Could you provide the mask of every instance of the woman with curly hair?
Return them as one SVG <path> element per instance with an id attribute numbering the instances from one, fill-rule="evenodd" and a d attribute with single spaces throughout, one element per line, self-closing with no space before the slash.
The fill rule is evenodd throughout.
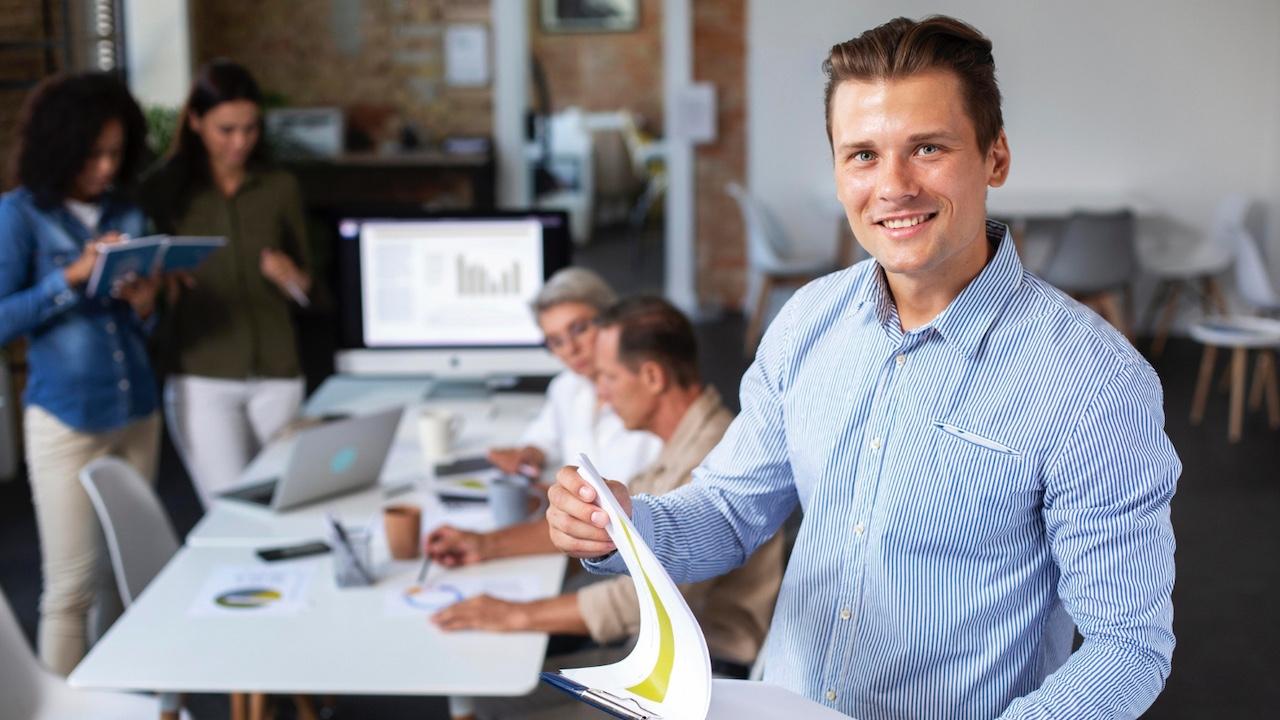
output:
<path id="1" fill-rule="evenodd" d="M 160 335 L 164 356 L 166 422 L 201 501 L 207 506 L 219 492 L 236 483 L 241 472 L 265 442 L 297 414 L 304 392 L 291 306 L 308 306 L 311 288 L 310 265 L 300 190 L 293 176 L 266 163 L 262 138 L 262 97 L 258 86 L 246 68 L 227 60 L 214 60 L 200 68 L 179 120 L 180 128 L 167 161 L 143 180 L 142 203 L 162 231 L 176 234 L 225 236 L 229 241 L 195 272 L 195 284 L 178 288 L 180 295 L 164 310 Z"/>
<path id="2" fill-rule="evenodd" d="M 38 651 L 46 666 L 65 676 L 86 653 L 91 608 L 96 631 L 104 630 L 119 612 L 119 598 L 111 580 L 96 516 L 77 476 L 84 465 L 101 455 L 121 456 L 150 481 L 154 477 L 160 432 L 157 391 L 147 353 L 147 335 L 159 280 L 143 277 L 116 288 L 110 297 L 87 298 L 83 292 L 102 245 L 145 234 L 145 215 L 122 194 L 136 175 L 144 147 L 145 125 L 142 113 L 124 85 L 107 74 L 86 74 L 51 78 L 36 88 L 26 101 L 19 126 L 13 167 L 19 187 L 0 198 L 0 344 L 25 336 L 29 342 L 23 437 L 40 541 L 44 584 L 40 605 Z"/>

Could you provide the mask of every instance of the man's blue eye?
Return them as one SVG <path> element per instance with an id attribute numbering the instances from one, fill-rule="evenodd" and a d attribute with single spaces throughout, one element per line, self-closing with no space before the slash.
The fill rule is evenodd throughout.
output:
<path id="1" fill-rule="evenodd" d="M 938 146 L 930 144 L 925 145 L 921 146 L 919 152 L 923 155 L 929 155 L 934 154 L 940 150 Z"/>
<path id="2" fill-rule="evenodd" d="M 868 162 L 873 159 L 873 154 L 869 151 L 858 151 L 854 156 L 854 159 L 860 162 Z"/>

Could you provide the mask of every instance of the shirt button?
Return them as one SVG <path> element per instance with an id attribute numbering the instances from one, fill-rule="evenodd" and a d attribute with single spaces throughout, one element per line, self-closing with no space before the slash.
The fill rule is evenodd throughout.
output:
<path id="1" fill-rule="evenodd" d="M 860 536 L 864 533 L 865 527 L 863 523 L 859 522 L 853 528 L 855 535 Z"/>
<path id="2" fill-rule="evenodd" d="M 837 692 L 833 689 L 828 689 L 825 694 L 826 700 L 833 702 L 837 699 Z"/>
<path id="3" fill-rule="evenodd" d="M 111 334 L 114 334 L 116 331 L 116 326 L 114 322 L 108 322 L 105 327 L 106 331 Z"/>
<path id="4" fill-rule="evenodd" d="M 839 613 L 840 619 L 846 621 L 850 619 L 852 614 L 850 608 L 842 608 Z"/>
<path id="5" fill-rule="evenodd" d="M 905 364 L 906 360 L 906 356 L 904 354 L 900 354 L 896 356 L 895 361 L 897 366 L 901 367 Z"/>
<path id="6" fill-rule="evenodd" d="M 124 352 L 121 350 L 117 350 L 113 352 L 113 359 L 118 363 L 123 362 L 124 358 Z"/>
<path id="7" fill-rule="evenodd" d="M 118 384 L 119 389 L 122 391 L 127 391 L 130 386 L 129 380 L 121 380 Z"/>
<path id="8" fill-rule="evenodd" d="M 872 450 L 879 450 L 882 446 L 883 442 L 880 437 L 874 437 L 870 442 L 870 446 Z"/>

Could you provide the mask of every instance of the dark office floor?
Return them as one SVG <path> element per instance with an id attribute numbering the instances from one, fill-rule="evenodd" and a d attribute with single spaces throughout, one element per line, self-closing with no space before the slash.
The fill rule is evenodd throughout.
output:
<path id="1" fill-rule="evenodd" d="M 1251 415 L 1246 422 L 1243 441 L 1236 445 L 1226 443 L 1226 396 L 1215 396 L 1203 425 L 1195 429 L 1186 421 L 1199 355 L 1194 343 L 1176 340 L 1155 364 L 1165 386 L 1168 430 L 1186 468 L 1172 510 L 1179 543 L 1174 597 L 1178 642 L 1173 671 L 1163 694 L 1146 717 L 1159 719 L 1224 717 L 1247 718 L 1273 717 L 1280 704 L 1280 684 L 1274 680 L 1280 665 L 1280 622 L 1276 599 L 1280 591 L 1280 435 L 1268 429 L 1261 415 Z M 0 583 L 30 639 L 34 637 L 40 577 L 36 534 L 27 484 L 21 480 L 0 484 Z M 579 263 L 598 269 L 624 293 L 661 287 L 661 241 L 651 232 L 641 261 L 635 259 L 633 241 L 624 235 L 610 237 L 578 253 Z M 739 316 L 728 316 L 698 325 L 705 375 L 735 407 L 738 381 L 746 364 L 739 354 L 743 325 Z M 443 701 L 433 699 L 340 697 L 337 717 L 429 720 L 447 717 Z M 187 532 L 198 517 L 197 503 L 182 468 L 169 450 L 162 459 L 160 492 L 180 534 Z M 194 696 L 188 703 L 197 718 L 227 717 L 226 701 L 219 696 Z"/>

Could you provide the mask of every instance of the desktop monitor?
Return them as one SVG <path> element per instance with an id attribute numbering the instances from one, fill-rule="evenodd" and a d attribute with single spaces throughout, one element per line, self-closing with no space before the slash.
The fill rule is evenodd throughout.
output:
<path id="1" fill-rule="evenodd" d="M 568 264 L 570 248 L 566 215 L 558 211 L 511 211 L 428 213 L 414 208 L 376 212 L 342 213 L 335 219 L 339 242 L 339 279 L 342 326 L 338 369 L 351 372 L 403 373 L 465 376 L 551 374 L 560 368 L 542 346 L 542 337 L 529 307 L 547 277 Z"/>

